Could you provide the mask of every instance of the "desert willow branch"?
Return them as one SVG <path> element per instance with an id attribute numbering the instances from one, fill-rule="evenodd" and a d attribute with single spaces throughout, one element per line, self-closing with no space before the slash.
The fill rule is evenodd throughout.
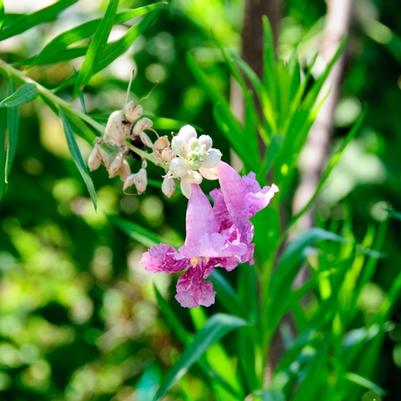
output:
<path id="1" fill-rule="evenodd" d="M 84 113 L 74 108 L 71 104 L 57 96 L 50 90 L 46 88 L 26 75 L 26 74 L 0 59 L 0 70 L 4 71 L 18 80 L 27 83 L 31 83 L 35 85 L 39 94 L 44 98 L 59 107 L 73 114 L 77 117 L 84 121 L 93 128 L 100 133 L 103 133 L 105 127 Z"/>
<path id="2" fill-rule="evenodd" d="M 28 76 L 23 72 L 15 68 L 2 60 L 0 60 L 0 69 L 21 82 L 27 83 L 31 83 L 35 85 L 39 94 L 44 98 L 50 102 L 74 115 L 75 116 L 85 122 L 101 134 L 103 134 L 105 127 L 84 113 L 74 107 L 69 103 L 53 93 L 53 92 L 37 82 Z M 134 146 L 130 145 L 130 149 L 141 157 L 146 159 L 153 163 L 158 165 L 152 156 L 138 148 Z"/>

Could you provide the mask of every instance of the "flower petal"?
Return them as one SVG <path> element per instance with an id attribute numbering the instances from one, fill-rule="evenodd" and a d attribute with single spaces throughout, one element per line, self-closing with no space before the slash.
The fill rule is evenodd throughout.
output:
<path id="1" fill-rule="evenodd" d="M 192 247 L 196 246 L 198 243 L 200 238 L 207 234 L 218 233 L 218 228 L 217 223 L 210 203 L 206 196 L 202 191 L 199 185 L 193 184 L 190 197 L 188 203 L 186 215 L 186 235 L 185 246 Z M 193 255 L 197 257 L 201 255 Z"/>
<path id="2" fill-rule="evenodd" d="M 183 307 L 194 307 L 202 305 L 207 307 L 215 303 L 215 292 L 212 283 L 203 280 L 204 276 L 204 269 L 200 266 L 196 266 L 191 268 L 184 274 L 180 277 L 177 283 L 176 290 L 177 290 L 176 299 Z"/>
<path id="3" fill-rule="evenodd" d="M 189 261 L 183 258 L 177 259 L 177 251 L 172 247 L 166 244 L 159 244 L 159 245 L 151 247 L 148 251 L 144 253 L 141 259 L 140 263 L 148 270 L 154 272 L 163 272 L 172 273 L 180 271 L 187 267 L 189 265 Z"/>

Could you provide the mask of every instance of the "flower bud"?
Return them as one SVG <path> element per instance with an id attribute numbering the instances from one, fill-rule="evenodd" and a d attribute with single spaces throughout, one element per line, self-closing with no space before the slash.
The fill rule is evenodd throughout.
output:
<path id="1" fill-rule="evenodd" d="M 166 148 L 162 150 L 161 154 L 161 158 L 163 162 L 169 162 L 174 158 L 174 154 L 172 150 L 170 148 Z"/>
<path id="2" fill-rule="evenodd" d="M 186 166 L 185 161 L 179 157 L 174 157 L 169 164 L 169 171 L 176 177 L 182 177 L 186 174 L 188 170 Z"/>
<path id="3" fill-rule="evenodd" d="M 183 142 L 189 143 L 189 141 L 193 138 L 197 138 L 197 134 L 195 128 L 190 125 L 184 125 L 179 131 L 177 135 L 177 136 L 182 138 L 185 141 Z"/>
<path id="4" fill-rule="evenodd" d="M 209 150 L 212 147 L 213 143 L 212 138 L 208 135 L 202 135 L 199 137 L 199 141 L 200 145 L 204 146 L 205 150 Z"/>
<path id="5" fill-rule="evenodd" d="M 139 136 L 142 143 L 146 146 L 150 148 L 154 147 L 153 146 L 153 144 L 151 140 L 148 135 L 144 132 L 140 132 Z"/>
<path id="6" fill-rule="evenodd" d="M 126 159 L 124 159 L 118 172 L 118 174 L 123 182 L 124 181 L 125 181 L 128 176 L 130 175 L 131 171 L 130 166 Z"/>
<path id="7" fill-rule="evenodd" d="M 168 137 L 164 135 L 164 136 L 159 137 L 155 142 L 153 146 L 155 150 L 161 151 L 162 150 L 169 147 L 170 143 Z"/>
<path id="8" fill-rule="evenodd" d="M 163 180 L 162 185 L 162 191 L 165 196 L 170 197 L 171 197 L 175 190 L 175 182 L 173 178 L 171 176 L 167 175 L 166 175 Z"/>
<path id="9" fill-rule="evenodd" d="M 222 155 L 222 153 L 217 149 L 211 148 L 208 152 L 206 158 L 201 162 L 201 166 L 205 168 L 214 168 L 220 162 Z"/>
<path id="10" fill-rule="evenodd" d="M 152 128 L 153 124 L 151 120 L 149 118 L 143 117 L 145 118 L 142 118 L 136 122 L 133 128 L 133 135 L 136 136 L 137 136 L 142 132 L 151 128 Z"/>
<path id="11" fill-rule="evenodd" d="M 90 171 L 93 171 L 99 168 L 101 164 L 102 158 L 100 153 L 99 152 L 99 145 L 97 144 L 95 144 L 92 150 L 89 155 L 88 160 L 88 166 Z"/>
<path id="12" fill-rule="evenodd" d="M 219 177 L 216 168 L 208 168 L 200 167 L 199 170 L 200 173 L 205 179 L 210 180 L 217 180 Z"/>
<path id="13" fill-rule="evenodd" d="M 143 112 L 143 108 L 140 104 L 136 104 L 134 101 L 130 101 L 124 106 L 124 110 L 123 110 L 126 120 L 132 123 L 142 116 Z"/>
<path id="14" fill-rule="evenodd" d="M 122 111 L 114 111 L 109 117 L 105 130 L 103 137 L 104 142 L 110 144 L 114 144 L 120 146 L 122 146 L 127 139 L 130 135 L 130 125 L 125 120 L 124 115 Z"/>

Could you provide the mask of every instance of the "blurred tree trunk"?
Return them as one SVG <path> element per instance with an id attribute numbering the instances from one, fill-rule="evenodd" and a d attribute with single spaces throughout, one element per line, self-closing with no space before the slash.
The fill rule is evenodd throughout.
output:
<path id="1" fill-rule="evenodd" d="M 326 158 L 327 152 L 329 148 L 331 135 L 333 127 L 333 117 L 340 90 L 341 79 L 343 74 L 345 59 L 345 53 L 333 68 L 322 90 L 322 94 L 329 94 L 321 109 L 309 135 L 306 147 L 305 147 L 301 156 L 300 175 L 300 184 L 296 192 L 294 199 L 293 207 L 295 214 L 303 207 L 313 194 L 319 181 Z M 341 39 L 348 34 L 350 26 L 353 0 L 327 0 L 327 13 L 325 26 L 320 47 L 320 65 L 323 69 L 335 53 Z M 314 210 L 312 209 L 301 218 L 299 222 L 299 228 L 303 231 L 313 226 L 314 222 Z M 298 278 L 303 281 L 302 277 Z"/>

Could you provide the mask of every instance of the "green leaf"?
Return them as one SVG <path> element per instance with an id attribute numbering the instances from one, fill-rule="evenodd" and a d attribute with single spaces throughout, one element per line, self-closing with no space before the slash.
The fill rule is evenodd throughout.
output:
<path id="1" fill-rule="evenodd" d="M 3 0 L 0 0 L 0 34 L 2 29 L 3 28 L 5 16 L 5 12 L 4 7 Z"/>
<path id="2" fill-rule="evenodd" d="M 78 95 L 80 90 L 88 83 L 93 73 L 95 63 L 97 59 L 101 59 L 104 55 L 102 54 L 104 49 L 106 46 L 109 35 L 113 26 L 114 21 L 118 6 L 119 0 L 110 0 L 104 16 L 97 28 L 94 37 L 90 43 L 84 60 L 75 82 L 74 92 L 74 96 Z"/>
<path id="3" fill-rule="evenodd" d="M 172 332 L 183 344 L 188 344 L 192 336 L 182 323 L 177 315 L 168 303 L 163 297 L 156 286 L 154 286 L 156 297 L 157 302 L 162 313 L 163 317 L 166 321 Z"/>
<path id="4" fill-rule="evenodd" d="M 130 27 L 126 33 L 119 39 L 106 45 L 102 52 L 102 57 L 99 58 L 93 68 L 92 75 L 93 75 L 105 68 L 127 50 L 138 36 L 144 32 L 144 31 L 154 19 L 157 14 L 157 11 L 150 13 L 139 23 Z M 74 74 L 56 89 L 59 91 L 73 84 L 76 80 L 77 74 Z"/>
<path id="5" fill-rule="evenodd" d="M 133 239 L 145 246 L 148 247 L 158 244 L 162 242 L 169 243 L 174 246 L 178 244 L 169 242 L 167 238 L 162 238 L 156 234 L 145 228 L 135 223 L 126 220 L 116 216 L 108 215 L 109 220 L 120 229 L 128 235 Z"/>
<path id="6" fill-rule="evenodd" d="M 145 16 L 142 21 L 130 27 L 126 33 L 119 39 L 107 45 L 102 52 L 102 56 L 95 60 L 95 63 L 93 73 L 97 73 L 106 67 L 131 47 L 138 36 L 141 35 L 154 19 L 160 9 L 160 8 Z M 161 3 L 159 4 L 163 5 L 166 3 Z"/>
<path id="7" fill-rule="evenodd" d="M 355 373 L 349 372 L 347 373 L 346 374 L 346 379 L 353 383 L 357 384 L 362 387 L 368 390 L 370 390 L 376 393 L 378 395 L 383 396 L 387 393 L 381 387 L 366 378 Z"/>
<path id="8" fill-rule="evenodd" d="M 5 170 L 5 182 L 8 183 L 8 176 L 10 173 L 12 165 L 14 160 L 18 138 L 19 128 L 19 113 L 18 106 L 13 107 L 7 107 L 7 123 L 8 129 L 6 153 Z M 15 89 L 12 79 L 9 79 L 9 93 L 13 93 Z"/>
<path id="9" fill-rule="evenodd" d="M 170 370 L 161 385 L 152 401 L 156 401 L 161 399 L 175 382 L 186 373 L 191 366 L 198 361 L 209 347 L 214 344 L 231 331 L 238 328 L 246 325 L 245 321 L 234 316 L 223 314 L 216 314 L 210 318 L 204 327 L 196 333 L 191 343 L 186 348 L 174 366 Z"/>
<path id="10" fill-rule="evenodd" d="M 29 29 L 37 25 L 53 21 L 64 10 L 72 5 L 79 0 L 60 0 L 53 4 L 28 15 L 22 15 L 18 17 L 14 18 L 12 23 L 5 25 L 0 33 L 0 41 L 16 35 L 20 33 L 25 32 Z"/>
<path id="11" fill-rule="evenodd" d="M 0 107 L 0 201 L 4 195 L 5 191 L 5 178 L 6 174 L 5 173 L 6 151 L 6 137 L 7 121 L 6 110 Z"/>
<path id="12" fill-rule="evenodd" d="M 76 166 L 87 188 L 89 194 L 92 200 L 95 210 L 97 207 L 96 192 L 86 164 L 83 159 L 80 151 L 74 136 L 74 134 L 70 123 L 61 110 L 59 113 L 63 124 L 65 136 L 67 141 L 68 146 Z"/>
<path id="13" fill-rule="evenodd" d="M 38 94 L 37 89 L 35 84 L 31 83 L 27 83 L 22 85 L 13 93 L 4 99 L 0 103 L 0 107 L 15 107 L 28 102 L 32 101 Z"/>
<path id="14" fill-rule="evenodd" d="M 51 63 L 59 61 L 63 61 L 80 56 L 86 53 L 88 47 L 72 48 L 68 49 L 69 46 L 93 35 L 102 19 L 93 19 L 95 20 L 88 21 L 60 34 L 53 39 L 43 48 L 41 52 L 30 60 L 29 64 L 32 65 Z M 153 3 L 146 6 L 136 8 L 132 10 L 120 12 L 116 14 L 114 22 L 116 24 L 122 24 L 134 18 L 141 16 L 158 9 L 164 4 L 162 3 Z"/>

